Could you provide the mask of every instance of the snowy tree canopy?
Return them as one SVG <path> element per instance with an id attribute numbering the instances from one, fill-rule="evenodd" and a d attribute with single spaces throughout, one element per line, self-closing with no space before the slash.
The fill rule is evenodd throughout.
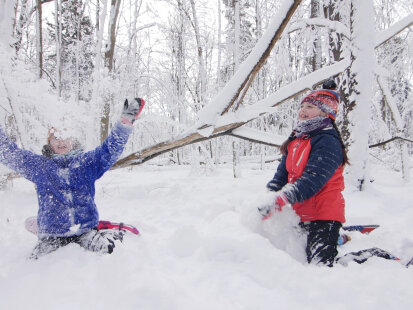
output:
<path id="1" fill-rule="evenodd" d="M 137 96 L 144 97 L 148 103 L 144 116 L 116 167 L 135 165 L 154 158 L 180 164 L 193 162 L 194 155 L 201 161 L 221 162 L 232 152 L 231 141 L 239 141 L 238 152 L 247 155 L 277 156 L 280 144 L 295 125 L 298 104 L 303 93 L 318 87 L 327 79 L 334 77 L 339 85 L 342 101 L 338 123 L 350 153 L 350 174 L 355 186 L 362 188 L 368 178 L 369 157 L 380 158 L 395 169 L 404 169 L 404 178 L 408 179 L 407 169 L 411 148 L 411 135 L 412 43 L 411 27 L 413 18 L 409 10 L 409 1 L 380 0 L 368 5 L 353 1 L 292 1 L 216 1 L 168 0 L 124 2 L 118 0 L 93 2 L 80 0 L 30 3 L 23 1 L 1 1 L 0 13 L 2 62 L 0 90 L 2 94 L 0 114 L 1 123 L 22 147 L 38 151 L 50 126 L 56 125 L 73 128 L 74 133 L 90 148 L 99 143 L 118 116 L 125 97 Z M 403 138 L 376 148 L 368 147 L 396 136 Z M 39 82 L 38 71 L 43 73 Z M 189 144 L 201 146 L 195 149 Z"/>

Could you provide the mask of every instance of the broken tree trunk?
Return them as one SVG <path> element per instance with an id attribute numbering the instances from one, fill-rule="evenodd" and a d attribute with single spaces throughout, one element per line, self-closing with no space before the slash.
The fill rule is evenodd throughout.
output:
<path id="1" fill-rule="evenodd" d="M 314 88 L 314 87 L 330 77 L 342 72 L 349 66 L 349 60 L 344 60 L 331 66 L 323 68 L 304 77 L 299 80 L 279 89 L 276 93 L 258 102 L 254 106 L 243 108 L 237 111 L 236 116 L 232 113 L 227 113 L 216 120 L 215 127 L 205 124 L 198 126 L 173 140 L 169 140 L 146 148 L 140 151 L 133 153 L 117 162 L 112 168 L 113 169 L 126 167 L 140 164 L 166 152 L 173 150 L 180 147 L 203 141 L 225 135 L 231 135 L 243 138 L 243 134 L 238 132 L 234 133 L 233 131 L 261 115 L 270 112 L 271 108 L 279 105 L 285 101 L 304 92 Z M 275 142 L 273 146 L 279 146 Z M 247 139 L 251 140 L 251 138 L 245 137 Z"/>
<path id="2" fill-rule="evenodd" d="M 238 127 L 242 126 L 245 122 L 231 124 L 213 129 L 208 136 L 201 135 L 197 130 L 210 127 L 220 115 L 224 115 L 236 101 L 244 89 L 244 91 L 239 101 L 243 99 L 254 78 L 269 56 L 271 51 L 281 36 L 288 23 L 302 0 L 285 0 L 278 13 L 273 19 L 269 27 L 258 42 L 256 46 L 247 58 L 241 65 L 238 71 L 217 96 L 221 100 L 213 100 L 214 103 L 219 102 L 219 105 L 207 105 L 200 113 L 200 121 L 195 127 L 196 129 L 181 137 L 155 145 L 130 155 L 116 163 L 113 168 L 125 167 L 131 165 L 136 165 L 168 151 L 193 143 L 202 141 L 225 134 Z"/>

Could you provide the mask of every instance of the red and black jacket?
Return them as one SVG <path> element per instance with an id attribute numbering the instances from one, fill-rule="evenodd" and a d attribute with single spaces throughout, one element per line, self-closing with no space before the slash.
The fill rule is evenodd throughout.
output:
<path id="1" fill-rule="evenodd" d="M 275 191 L 281 190 L 284 193 L 296 212 L 300 217 L 301 221 L 330 220 L 345 222 L 344 208 L 345 204 L 342 192 L 344 189 L 343 166 L 343 157 L 342 148 L 337 131 L 333 127 L 312 132 L 300 138 L 294 139 L 289 143 L 287 153 L 282 159 L 273 178 L 266 186 Z"/>

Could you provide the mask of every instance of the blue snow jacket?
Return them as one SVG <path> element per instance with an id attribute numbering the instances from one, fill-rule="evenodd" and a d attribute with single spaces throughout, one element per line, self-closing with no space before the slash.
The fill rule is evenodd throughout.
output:
<path id="1" fill-rule="evenodd" d="M 39 238 L 50 237 L 63 237 L 80 235 L 97 226 L 99 218 L 94 198 L 95 194 L 95 181 L 101 177 L 117 160 L 121 154 L 133 127 L 117 122 L 113 128 L 110 134 L 103 144 L 92 151 L 65 155 L 57 155 L 51 158 L 35 154 L 26 150 L 19 149 L 15 143 L 11 141 L 0 126 L 0 162 L 36 184 L 39 207 L 38 214 L 38 220 Z"/>

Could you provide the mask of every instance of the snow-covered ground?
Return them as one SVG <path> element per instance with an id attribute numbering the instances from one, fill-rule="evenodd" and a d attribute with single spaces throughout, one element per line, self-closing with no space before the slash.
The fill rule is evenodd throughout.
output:
<path id="1" fill-rule="evenodd" d="M 274 169 L 261 170 L 244 166 L 241 178 L 232 178 L 232 167 L 219 167 L 211 176 L 192 175 L 189 167 L 162 167 L 147 165 L 128 170 L 124 169 L 108 172 L 97 184 L 96 199 L 102 219 L 127 222 L 135 225 L 141 230 L 141 236 L 128 235 L 123 244 L 116 247 L 113 255 L 100 255 L 88 252 L 76 245 L 70 245 L 36 261 L 26 259 L 36 242 L 36 237 L 24 229 L 24 219 L 37 213 L 37 200 L 33 184 L 20 178 L 13 181 L 12 187 L 0 195 L 0 309 L 77 309 L 191 310 L 280 309 L 413 309 L 413 267 L 407 269 L 399 262 L 374 258 L 362 265 L 351 263 L 346 267 L 321 268 L 304 264 L 303 240 L 291 226 L 296 222 L 295 216 L 287 210 L 272 220 L 261 222 L 256 211 L 258 205 L 268 199 L 264 184 L 272 177 Z M 368 235 L 351 233 L 352 241 L 339 248 L 341 253 L 376 246 L 390 251 L 404 260 L 413 257 L 413 196 L 412 183 L 404 184 L 399 174 L 378 166 L 372 169 L 375 180 L 364 193 L 346 189 L 345 196 L 347 203 L 347 224 L 381 224 L 380 228 Z"/>

